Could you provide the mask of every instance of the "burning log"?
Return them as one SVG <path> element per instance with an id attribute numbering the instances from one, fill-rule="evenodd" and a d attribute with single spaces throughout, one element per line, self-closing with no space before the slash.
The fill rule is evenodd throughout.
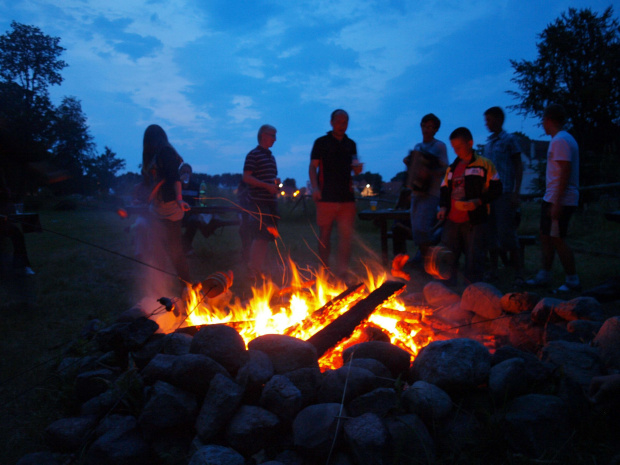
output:
<path id="1" fill-rule="evenodd" d="M 366 320 L 374 311 L 381 304 L 394 294 L 402 290 L 405 285 L 403 282 L 388 281 L 369 295 L 364 299 L 357 303 L 347 312 L 341 315 L 330 324 L 312 336 L 308 341 L 314 345 L 317 351 L 319 357 L 326 353 L 329 349 L 335 346 L 344 339 L 350 337 L 354 330 L 361 322 Z"/>
<path id="2" fill-rule="evenodd" d="M 404 311 L 382 307 L 377 310 L 375 314 L 383 317 L 390 318 L 409 323 L 415 324 L 419 324 L 422 319 L 422 314 L 418 312 L 414 312 Z"/>
<path id="3" fill-rule="evenodd" d="M 303 321 L 286 329 L 283 334 L 290 335 L 296 334 L 302 331 L 306 331 L 321 322 L 324 315 L 329 315 L 334 307 L 339 307 L 344 305 L 346 301 L 352 301 L 358 299 L 361 295 L 365 288 L 363 282 L 355 285 L 351 286 L 317 310 L 313 312 L 310 316 Z"/>

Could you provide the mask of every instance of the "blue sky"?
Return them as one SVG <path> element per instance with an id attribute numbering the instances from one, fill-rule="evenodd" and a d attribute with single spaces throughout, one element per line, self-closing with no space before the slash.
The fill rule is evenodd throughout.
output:
<path id="1" fill-rule="evenodd" d="M 434 112 L 443 122 L 437 137 L 447 143 L 450 131 L 459 126 L 470 127 L 476 143 L 483 143 L 487 136 L 482 113 L 492 105 L 506 107 L 514 102 L 505 91 L 518 89 L 509 81 L 513 75 L 509 60 L 535 59 L 537 35 L 569 7 L 590 8 L 599 13 L 613 3 L 609 1 L 521 0 L 381 0 L 272 0 L 239 1 L 231 0 L 0 0 L 0 34 L 10 30 L 11 20 L 39 27 L 45 34 L 61 38 L 67 68 L 63 71 L 64 83 L 50 89 L 55 105 L 66 95 L 79 98 L 99 154 L 108 146 L 124 160 L 128 171 L 138 171 L 143 131 L 151 122 L 162 125 L 182 157 L 199 173 L 241 173 L 245 156 L 256 144 L 256 131 L 265 122 L 279 129 L 273 150 L 281 178 L 296 178 L 299 187 L 306 184 L 312 142 L 328 130 L 331 110 L 342 107 L 350 113 L 349 136 L 357 142 L 359 155 L 367 171 L 379 172 L 386 181 L 405 168 L 401 160 L 420 138 L 419 121 L 424 114 Z M 533 138 L 546 139 L 537 122 L 508 111 L 505 127 L 509 132 L 521 131 Z"/>

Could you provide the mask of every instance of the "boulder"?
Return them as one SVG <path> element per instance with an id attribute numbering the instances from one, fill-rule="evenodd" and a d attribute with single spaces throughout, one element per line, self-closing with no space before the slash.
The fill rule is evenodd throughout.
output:
<path id="1" fill-rule="evenodd" d="M 399 375 L 408 371 L 411 361 L 411 355 L 406 351 L 388 342 L 378 341 L 368 341 L 351 346 L 345 349 L 342 354 L 343 362 L 346 363 L 351 359 L 360 358 L 367 358 L 374 359 L 380 362 L 389 369 L 394 378 L 398 377 Z"/>
<path id="2" fill-rule="evenodd" d="M 244 388 L 223 374 L 216 374 L 212 379 L 196 421 L 196 430 L 199 437 L 203 442 L 208 442 L 214 438 L 226 425 L 241 404 L 243 396 Z"/>
<path id="3" fill-rule="evenodd" d="M 487 382 L 490 369 L 491 354 L 481 343 L 471 339 L 452 339 L 444 341 L 435 341 L 424 347 L 413 362 L 410 374 L 412 380 L 422 380 L 447 390 L 452 389 L 465 389 L 472 388 Z"/>
<path id="4" fill-rule="evenodd" d="M 502 296 L 500 300 L 500 305 L 502 310 L 507 313 L 514 314 L 525 312 L 531 312 L 540 299 L 537 295 L 527 292 L 511 292 L 513 293 L 508 293 Z"/>
<path id="5" fill-rule="evenodd" d="M 252 350 L 259 350 L 267 354 L 273 365 L 275 374 L 281 374 L 301 368 L 310 367 L 318 367 L 318 359 L 316 349 L 312 344 L 290 336 L 274 334 L 260 336 L 249 342 L 248 348 Z"/>
<path id="6" fill-rule="evenodd" d="M 599 321 L 603 321 L 603 315 L 600 303 L 594 297 L 578 297 L 571 300 L 559 304 L 554 308 L 554 312 L 561 318 L 566 321 L 582 320 Z"/>
<path id="7" fill-rule="evenodd" d="M 402 393 L 402 401 L 405 408 L 409 413 L 415 414 L 421 418 L 426 424 L 430 425 L 447 417 L 451 411 L 453 406 L 452 400 L 448 394 L 440 388 L 425 381 L 417 381 Z"/>
<path id="8" fill-rule="evenodd" d="M 565 446 L 571 436 L 571 427 L 566 404 L 560 398 L 551 395 L 535 394 L 528 394 L 514 399 L 509 405 L 502 422 L 502 429 L 505 438 L 512 449 L 529 457 L 540 458 L 544 452 L 553 452 Z"/>
<path id="9" fill-rule="evenodd" d="M 233 416 L 226 429 L 226 440 L 231 447 L 248 457 L 268 447 L 271 447 L 275 441 L 280 425 L 280 421 L 276 415 L 258 406 L 242 405 Z"/>
<path id="10" fill-rule="evenodd" d="M 502 294 L 499 290 L 490 284 L 482 282 L 478 282 L 470 285 L 463 291 L 461 302 L 462 309 L 471 311 L 484 318 L 491 319 L 501 316 L 502 312 L 502 308 L 501 304 Z"/>
<path id="11" fill-rule="evenodd" d="M 79 417 L 70 417 L 57 420 L 50 424 L 45 430 L 45 438 L 48 445 L 52 450 L 60 452 L 74 452 L 86 445 L 87 440 L 97 424 L 97 418 L 93 416 L 81 416 Z"/>
<path id="12" fill-rule="evenodd" d="M 260 399 L 260 406 L 277 415 L 280 420 L 286 424 L 291 422 L 302 407 L 302 396 L 301 391 L 297 388 L 293 382 L 283 375 L 275 375 L 264 386 Z"/>
<path id="13" fill-rule="evenodd" d="M 245 342 L 238 332 L 233 328 L 229 326 L 221 324 L 203 326 L 193 337 L 190 346 L 190 353 L 195 354 L 200 354 L 208 357 L 215 361 L 225 368 L 230 374 L 235 375 L 246 359 L 246 353 Z"/>
<path id="14" fill-rule="evenodd" d="M 460 295 L 455 292 L 440 282 L 436 281 L 431 281 L 425 285 L 423 289 L 423 294 L 425 299 L 429 306 L 437 308 L 454 304 L 459 303 L 461 299 Z"/>
<path id="15" fill-rule="evenodd" d="M 346 404 L 351 400 L 376 388 L 376 378 L 373 373 L 365 369 L 347 366 L 334 370 L 329 370 L 324 373 L 322 381 L 317 394 L 317 401 L 320 403 L 344 402 Z"/>
<path id="16" fill-rule="evenodd" d="M 598 348 L 603 362 L 608 369 L 620 370 L 620 316 L 614 316 L 605 321 L 595 338 L 594 337 L 593 345 Z"/>
<path id="17" fill-rule="evenodd" d="M 340 433 L 343 427 L 343 422 L 342 417 L 347 416 L 347 411 L 338 403 L 327 403 L 325 404 L 314 404 L 305 408 L 299 412 L 293 422 L 293 439 L 295 448 L 303 455 L 313 457 L 316 463 L 323 463 L 327 457 L 330 451 L 335 439 Z"/>
<path id="18" fill-rule="evenodd" d="M 375 413 L 366 413 L 360 416 L 352 418 L 346 421 L 344 427 L 344 439 L 348 445 L 356 465 L 375 465 L 385 463 L 388 451 L 388 435 L 387 430 L 380 418 Z"/>
<path id="19" fill-rule="evenodd" d="M 386 417 L 390 413 L 396 411 L 398 407 L 398 397 L 396 391 L 392 388 L 387 388 L 383 387 L 375 389 L 352 400 L 347 406 L 347 410 L 352 417 L 360 416 L 366 413 L 373 413 L 382 418 Z"/>
<path id="20" fill-rule="evenodd" d="M 192 456 L 188 465 L 245 465 L 245 460 L 243 456 L 231 448 L 219 445 L 206 445 L 197 450 Z"/>
<path id="21" fill-rule="evenodd" d="M 161 432 L 172 431 L 176 429 L 185 430 L 193 426 L 197 412 L 198 406 L 195 395 L 162 381 L 158 381 L 152 387 L 148 389 L 147 400 L 138 420 L 138 424 L 148 437 Z"/>

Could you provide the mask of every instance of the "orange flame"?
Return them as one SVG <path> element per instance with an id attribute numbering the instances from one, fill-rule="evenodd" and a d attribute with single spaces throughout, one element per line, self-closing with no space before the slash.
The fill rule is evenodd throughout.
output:
<path id="1" fill-rule="evenodd" d="M 348 294 L 346 284 L 333 279 L 324 271 L 314 272 L 311 280 L 304 277 L 291 260 L 290 265 L 290 284 L 282 289 L 270 280 L 264 280 L 262 285 L 252 288 L 252 298 L 242 303 L 229 291 L 210 299 L 199 286 L 188 287 L 185 297 L 185 312 L 183 326 L 200 326 L 210 324 L 224 324 L 234 327 L 247 343 L 259 336 L 267 334 L 283 334 L 306 340 L 347 311 L 357 302 L 382 285 L 388 279 L 385 273 L 376 275 L 366 266 L 367 277 L 360 279 L 362 285 L 357 288 L 350 288 Z M 369 333 L 382 333 L 381 337 L 402 348 L 415 356 L 421 347 L 430 341 L 432 337 L 419 335 L 422 327 L 419 323 L 429 309 L 422 307 L 407 307 L 398 296 L 394 296 L 376 309 L 369 319 L 358 327 L 352 336 L 327 352 L 319 362 L 321 369 L 336 368 L 342 365 L 341 352 L 350 345 L 370 339 Z M 335 300 L 341 293 L 347 296 Z"/>

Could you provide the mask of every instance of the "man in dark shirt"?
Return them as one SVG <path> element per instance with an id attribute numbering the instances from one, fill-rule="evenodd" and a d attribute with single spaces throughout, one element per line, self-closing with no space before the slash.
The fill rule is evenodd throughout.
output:
<path id="1" fill-rule="evenodd" d="M 319 229 L 319 256 L 324 266 L 329 268 L 329 259 L 331 248 L 331 234 L 333 226 L 337 223 L 339 238 L 339 244 L 335 272 L 336 276 L 344 276 L 347 270 L 351 254 L 351 242 L 356 211 L 352 180 L 352 170 L 356 175 L 361 173 L 363 166 L 358 160 L 355 142 L 347 137 L 346 132 L 348 127 L 349 117 L 345 110 L 339 109 L 332 113 L 330 123 L 333 129 L 315 141 L 311 154 L 311 161 L 309 169 L 309 175 L 312 187 L 312 197 L 316 203 L 317 213 L 317 222 Z"/>
<path id="2" fill-rule="evenodd" d="M 279 190 L 279 180 L 277 176 L 277 165 L 270 149 L 276 141 L 276 128 L 269 125 L 262 125 L 258 132 L 258 146 L 247 154 L 243 170 L 243 182 L 249 186 L 250 220 L 250 228 L 252 232 L 252 243 L 250 247 L 248 269 L 253 273 L 264 273 L 264 263 L 269 242 L 274 241 L 277 236 L 277 221 L 279 217 L 277 206 L 277 194 Z"/>

